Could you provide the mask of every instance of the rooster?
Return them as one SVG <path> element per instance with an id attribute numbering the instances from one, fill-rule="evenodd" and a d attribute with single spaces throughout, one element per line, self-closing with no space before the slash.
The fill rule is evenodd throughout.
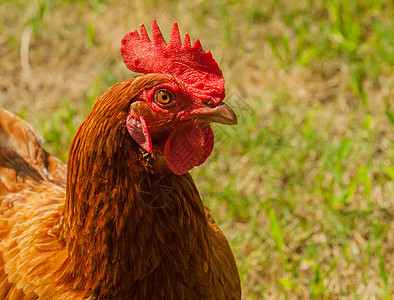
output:
<path id="1" fill-rule="evenodd" d="M 41 148 L 38 136 L 30 125 L 0 107 L 0 299 L 241 299 L 240 282 L 236 264 L 228 242 L 202 202 L 193 180 L 188 171 L 204 162 L 213 150 L 214 138 L 210 123 L 237 124 L 237 118 L 231 108 L 221 101 L 225 96 L 223 75 L 210 52 L 204 52 L 198 39 L 191 45 L 189 35 L 181 43 L 178 25 L 174 24 L 168 44 L 164 40 L 157 23 L 152 21 L 153 41 L 148 36 L 145 27 L 141 24 L 141 35 L 136 31 L 127 34 L 122 41 L 121 52 L 126 66 L 132 71 L 145 74 L 117 83 L 98 98 L 91 111 L 78 129 L 71 144 L 67 166 Z"/>

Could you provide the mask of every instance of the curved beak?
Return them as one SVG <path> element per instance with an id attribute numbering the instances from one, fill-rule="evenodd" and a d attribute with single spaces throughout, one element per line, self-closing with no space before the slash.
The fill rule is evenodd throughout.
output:
<path id="1" fill-rule="evenodd" d="M 237 117 L 233 110 L 226 104 L 222 102 L 220 104 L 213 108 L 208 109 L 204 111 L 201 111 L 193 115 L 193 116 L 205 121 L 218 123 L 226 125 L 234 125 L 238 123 Z"/>

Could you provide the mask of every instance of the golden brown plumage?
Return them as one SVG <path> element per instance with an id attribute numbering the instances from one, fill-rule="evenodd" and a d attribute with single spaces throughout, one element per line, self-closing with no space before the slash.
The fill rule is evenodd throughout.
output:
<path id="1" fill-rule="evenodd" d="M 203 104 L 194 118 L 177 119 L 179 114 L 163 114 L 146 101 L 146 93 L 163 85 L 167 88 L 181 83 L 169 75 L 148 74 L 118 83 L 101 96 L 77 131 L 70 148 L 67 173 L 64 164 L 41 149 L 38 137 L 26 122 L 0 108 L 0 299 L 240 299 L 241 295 L 239 276 L 233 255 L 226 239 L 203 204 L 190 174 L 176 175 L 168 166 L 163 151 L 164 143 L 176 134 L 184 135 L 193 122 L 199 122 L 195 130 L 207 133 L 207 120 L 231 123 L 236 118 L 226 105 Z M 144 151 L 139 140 L 131 138 L 130 128 L 126 124 L 131 116 L 143 116 L 151 125 L 147 127 L 152 143 L 152 152 Z M 190 95 L 172 90 L 177 102 L 186 101 Z M 181 113 L 186 111 L 183 103 Z"/>

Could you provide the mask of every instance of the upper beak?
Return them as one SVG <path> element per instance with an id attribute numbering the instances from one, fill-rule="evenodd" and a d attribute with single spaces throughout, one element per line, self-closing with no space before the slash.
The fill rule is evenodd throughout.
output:
<path id="1" fill-rule="evenodd" d="M 196 117 L 202 120 L 209 122 L 214 122 L 227 125 L 234 125 L 238 123 L 237 117 L 233 110 L 226 104 L 222 102 L 214 108 L 210 108 L 204 111 L 201 111 L 193 115 Z"/>

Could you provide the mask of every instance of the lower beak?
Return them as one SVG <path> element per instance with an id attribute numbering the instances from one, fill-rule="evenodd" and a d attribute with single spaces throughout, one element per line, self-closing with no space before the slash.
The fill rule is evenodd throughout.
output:
<path id="1" fill-rule="evenodd" d="M 194 114 L 194 117 L 196 117 L 199 119 L 209 122 L 213 122 L 228 125 L 234 125 L 238 123 L 237 117 L 233 110 L 226 104 L 222 102 L 220 104 L 213 108 L 208 109 L 204 111 Z"/>

